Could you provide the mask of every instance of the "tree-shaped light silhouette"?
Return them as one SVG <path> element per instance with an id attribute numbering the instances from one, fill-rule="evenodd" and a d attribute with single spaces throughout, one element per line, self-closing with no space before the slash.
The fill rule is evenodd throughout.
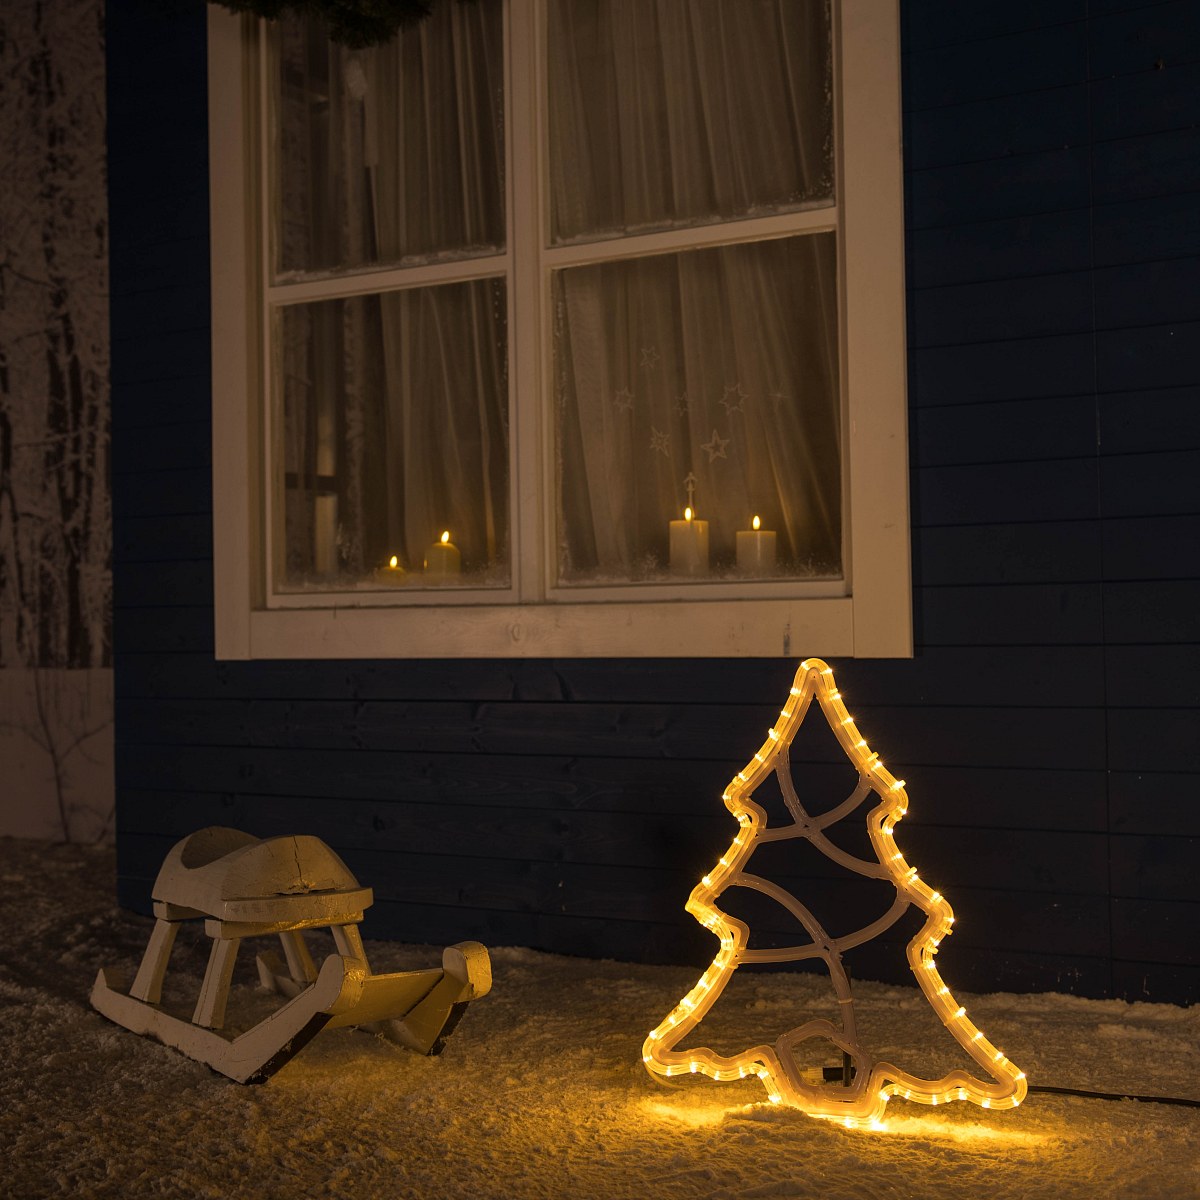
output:
<path id="1" fill-rule="evenodd" d="M 1015 1108 L 1028 1091 L 1025 1075 L 974 1025 L 938 973 L 934 955 L 955 921 L 949 902 L 920 878 L 895 844 L 894 828 L 908 810 L 904 781 L 893 778 L 860 734 L 843 703 L 829 667 L 817 658 L 801 662 L 787 701 L 766 741 L 721 797 L 741 827 L 728 850 L 692 892 L 685 908 L 720 939 L 720 951 L 692 989 L 649 1035 L 643 1047 L 643 1061 L 651 1072 L 666 1076 L 692 1072 L 723 1081 L 758 1076 L 773 1103 L 790 1105 L 816 1116 L 837 1118 L 852 1126 L 876 1126 L 892 1095 L 933 1105 L 967 1099 L 986 1108 Z M 911 904 L 925 914 L 925 922 L 906 947 L 909 964 L 923 993 L 954 1038 L 991 1079 L 985 1081 L 964 1070 L 953 1070 L 937 1079 L 923 1079 L 890 1062 L 874 1059 L 859 1041 L 849 982 L 841 954 L 875 937 L 896 922 Z M 839 1004 L 841 1027 L 826 1019 L 814 1019 L 784 1033 L 773 1045 L 759 1044 L 728 1056 L 708 1048 L 676 1049 L 707 1014 L 740 964 L 789 962 L 822 958 L 828 967 Z M 746 870 L 758 845 L 801 838 L 848 870 L 895 885 L 895 900 L 888 912 L 869 925 L 840 937 L 830 937 L 813 913 L 785 889 Z M 788 750 L 814 698 L 859 777 L 858 786 L 844 802 L 818 817 L 808 816 L 800 802 L 790 775 Z M 812 940 L 805 945 L 751 951 L 748 924 L 724 912 L 716 903 L 726 888 L 748 887 L 777 901 L 800 922 Z M 795 1047 L 811 1037 L 827 1038 L 851 1057 L 855 1068 L 849 1084 L 809 1083 L 796 1063 Z M 856 810 L 873 792 L 878 801 L 865 818 L 876 862 L 856 858 L 833 844 L 823 831 Z M 774 773 L 793 824 L 768 828 L 766 811 L 752 799 L 755 790 Z"/>

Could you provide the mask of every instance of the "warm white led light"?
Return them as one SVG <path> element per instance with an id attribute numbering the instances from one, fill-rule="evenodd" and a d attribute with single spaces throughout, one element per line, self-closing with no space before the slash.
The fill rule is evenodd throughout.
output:
<path id="1" fill-rule="evenodd" d="M 966 1099 L 989 1109 L 1016 1107 L 1028 1092 L 1026 1078 L 971 1022 L 938 973 L 933 956 L 955 920 L 949 904 L 939 891 L 933 891 L 895 848 L 893 828 L 908 810 L 904 781 L 891 776 L 854 726 L 834 682 L 832 670 L 818 658 L 801 662 L 788 701 L 766 741 L 721 797 L 740 825 L 730 847 L 690 895 L 686 910 L 719 937 L 722 949 L 696 985 L 646 1039 L 642 1058 L 651 1073 L 667 1076 L 688 1072 L 720 1080 L 758 1076 L 772 1103 L 786 1103 L 815 1116 L 836 1118 L 851 1127 L 878 1129 L 885 1104 L 894 1094 L 926 1105 Z M 753 885 L 742 873 L 764 835 L 774 842 L 803 837 L 819 848 L 828 822 L 812 818 L 802 809 L 787 768 L 789 747 L 814 698 L 859 776 L 862 798 L 873 792 L 878 802 L 865 818 L 877 864 L 839 854 L 841 865 L 878 879 L 880 866 L 896 888 L 897 902 L 889 914 L 865 929 L 833 939 L 795 898 L 777 888 L 801 912 L 813 944 L 782 949 L 776 958 L 765 951 L 748 952 L 749 927 L 715 906 L 727 887 Z M 875 1059 L 858 1041 L 849 981 L 841 962 L 842 951 L 886 930 L 910 903 L 928 917 L 907 948 L 909 965 L 927 999 L 962 1048 L 991 1078 L 983 1081 L 961 1069 L 934 1080 L 922 1079 L 889 1062 Z M 709 1048 L 675 1049 L 706 1016 L 740 962 L 795 961 L 823 957 L 838 996 L 841 1027 L 825 1019 L 810 1021 L 783 1035 L 773 1046 L 758 1045 L 733 1055 L 721 1055 Z M 851 1057 L 855 1070 L 850 1084 L 811 1083 L 799 1068 L 792 1049 L 809 1037 L 825 1038 Z M 750 798 L 770 774 L 777 774 L 794 825 L 767 829 L 767 813 Z M 755 878 L 754 886 L 777 887 Z"/>

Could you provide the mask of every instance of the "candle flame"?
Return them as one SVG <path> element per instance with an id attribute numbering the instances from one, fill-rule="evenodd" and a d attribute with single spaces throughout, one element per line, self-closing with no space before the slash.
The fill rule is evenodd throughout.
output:
<path id="1" fill-rule="evenodd" d="M 761 522 L 759 516 L 755 515 L 752 522 L 752 527 L 755 531 L 759 530 Z"/>
<path id="2" fill-rule="evenodd" d="M 389 567 L 395 569 L 398 565 L 398 556 L 392 555 L 389 560 Z"/>
<path id="3" fill-rule="evenodd" d="M 440 539 L 441 543 L 445 544 L 449 543 L 450 537 L 450 532 L 446 529 L 441 535 Z"/>
<path id="4" fill-rule="evenodd" d="M 684 512 L 685 520 L 689 522 L 693 519 L 693 509 L 689 506 L 686 507 Z"/>

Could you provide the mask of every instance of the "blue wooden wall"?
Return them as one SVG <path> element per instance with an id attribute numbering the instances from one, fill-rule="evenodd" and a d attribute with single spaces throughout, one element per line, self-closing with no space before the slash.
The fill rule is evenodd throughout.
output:
<path id="1" fill-rule="evenodd" d="M 952 901 L 961 919 L 939 962 L 956 988 L 1062 991 L 1186 1002 L 1200 1000 L 1200 724 L 1200 286 L 1200 4 L 1081 0 L 915 0 L 903 8 L 913 544 L 917 652 L 913 661 L 838 661 L 838 680 L 865 732 L 909 787 L 913 807 L 897 836 L 911 859 Z M 436 943 L 464 938 L 635 960 L 708 962 L 715 943 L 682 910 L 690 887 L 731 836 L 719 792 L 774 718 L 795 664 L 781 661 L 215 662 L 212 651 L 205 15 L 198 4 L 109 0 L 108 19 L 114 460 L 118 835 L 121 902 L 143 910 L 159 859 L 174 839 L 206 823 L 323 835 L 378 894 L 366 933 Z M 859 961 L 861 975 L 904 979 L 903 955 L 887 941 Z M 815 864 L 797 892 L 853 903 Z"/>

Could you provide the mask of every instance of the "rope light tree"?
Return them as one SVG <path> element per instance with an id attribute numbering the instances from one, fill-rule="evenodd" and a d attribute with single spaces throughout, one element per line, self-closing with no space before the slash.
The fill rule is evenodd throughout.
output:
<path id="1" fill-rule="evenodd" d="M 820 658 L 802 661 L 785 704 L 766 741 L 721 797 L 740 825 L 731 845 L 691 893 L 685 909 L 721 940 L 713 964 L 645 1040 L 642 1060 L 654 1075 L 702 1074 L 719 1081 L 758 1077 L 772 1103 L 789 1105 L 815 1116 L 839 1119 L 849 1127 L 878 1127 L 886 1104 L 894 1096 L 932 1105 L 963 1099 L 994 1110 L 1016 1107 L 1028 1092 L 1025 1074 L 973 1023 L 942 978 L 934 961 L 939 945 L 955 923 L 947 899 L 923 881 L 896 845 L 894 830 L 909 806 L 903 780 L 893 778 L 862 736 L 845 707 L 830 668 Z M 895 923 L 913 905 L 926 916 L 907 948 L 908 963 L 925 997 L 954 1038 L 988 1079 L 957 1068 L 936 1079 L 924 1079 L 892 1063 L 874 1058 L 860 1041 L 843 953 L 874 938 Z M 795 962 L 818 957 L 826 963 L 838 1002 L 841 1025 L 826 1019 L 812 1019 L 781 1035 L 773 1045 L 759 1044 L 728 1056 L 708 1048 L 678 1049 L 709 1012 L 740 964 Z M 758 846 L 800 838 L 844 868 L 894 885 L 896 899 L 883 917 L 851 933 L 832 938 L 814 914 L 786 889 L 747 870 Z M 814 699 L 860 779 L 850 797 L 824 815 L 810 817 L 799 799 L 790 774 L 789 749 Z M 811 940 L 806 944 L 775 949 L 749 949 L 750 927 L 717 905 L 723 893 L 731 887 L 749 888 L 778 902 L 800 922 Z M 800 1068 L 795 1051 L 813 1037 L 830 1040 L 854 1065 L 836 1083 L 815 1082 Z M 875 862 L 854 857 L 832 843 L 824 831 L 852 813 L 873 795 L 877 802 L 865 818 Z M 773 774 L 793 823 L 772 827 L 753 793 Z"/>

